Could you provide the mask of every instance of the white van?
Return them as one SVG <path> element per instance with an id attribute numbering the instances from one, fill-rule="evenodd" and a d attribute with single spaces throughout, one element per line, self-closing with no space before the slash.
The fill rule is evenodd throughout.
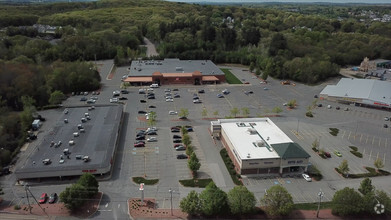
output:
<path id="1" fill-rule="evenodd" d="M 328 105 L 327 108 L 330 109 L 333 107 L 330 105 Z"/>
<path id="2" fill-rule="evenodd" d="M 150 88 L 158 88 L 160 86 L 157 84 L 152 84 L 151 83 Z"/>

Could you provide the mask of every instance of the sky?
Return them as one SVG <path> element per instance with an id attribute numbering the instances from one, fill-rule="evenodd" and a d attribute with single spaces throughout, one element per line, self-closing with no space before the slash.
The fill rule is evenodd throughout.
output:
<path id="1" fill-rule="evenodd" d="M 330 3 L 361 3 L 374 4 L 378 4 L 382 3 L 391 4 L 391 0 L 167 0 L 165 1 L 180 2 L 186 2 L 190 3 L 195 2 L 211 2 L 220 3 L 224 2 L 235 3 L 241 3 L 256 2 L 260 3 L 271 2 L 296 2 L 311 3 L 315 2 Z"/>

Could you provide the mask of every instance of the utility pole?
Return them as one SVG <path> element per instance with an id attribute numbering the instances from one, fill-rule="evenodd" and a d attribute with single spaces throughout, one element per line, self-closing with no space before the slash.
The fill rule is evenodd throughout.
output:
<path id="1" fill-rule="evenodd" d="M 173 214 L 173 204 L 171 203 L 173 203 L 172 199 L 172 195 L 174 191 L 170 188 L 169 191 L 170 195 L 171 209 L 171 217 Z"/>
<path id="2" fill-rule="evenodd" d="M 32 197 L 41 209 L 46 215 L 49 219 L 50 218 L 48 214 L 46 212 L 44 208 L 42 208 L 42 207 L 38 201 L 36 199 L 29 189 L 28 187 L 24 188 L 30 193 Z"/>
<path id="3" fill-rule="evenodd" d="M 319 214 L 320 206 L 322 198 L 324 194 L 320 188 L 319 194 L 318 192 L 319 200 L 318 206 L 317 213 L 316 217 L 318 218 Z"/>
<path id="4" fill-rule="evenodd" d="M 28 208 L 31 215 L 31 206 L 29 200 L 29 198 L 27 190 L 28 185 L 27 184 L 23 187 L 25 188 L 26 196 L 28 203 Z"/>
<path id="5" fill-rule="evenodd" d="M 297 132 L 296 130 L 297 136 L 299 134 L 298 130 L 299 132 L 299 123 L 300 119 L 298 118 L 297 128 Z"/>

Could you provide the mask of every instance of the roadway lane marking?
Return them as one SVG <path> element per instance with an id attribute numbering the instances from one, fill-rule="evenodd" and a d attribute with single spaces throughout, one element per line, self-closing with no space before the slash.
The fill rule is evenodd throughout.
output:
<path id="1" fill-rule="evenodd" d="M 371 149 L 368 160 L 372 159 L 371 158 L 372 153 L 372 149 Z"/>
<path id="2" fill-rule="evenodd" d="M 386 160 L 386 153 L 384 153 L 383 164 L 385 164 Z"/>
<path id="3" fill-rule="evenodd" d="M 367 135 L 366 142 L 367 145 L 368 141 L 369 135 Z"/>
<path id="4" fill-rule="evenodd" d="M 360 144 L 363 136 L 363 135 L 362 133 L 360 139 Z"/>
<path id="5" fill-rule="evenodd" d="M 374 144 L 375 136 L 374 135 L 372 142 L 372 147 Z"/>
<path id="6" fill-rule="evenodd" d="M 385 149 L 387 146 L 387 139 L 389 138 L 386 138 L 385 141 Z"/>
<path id="7" fill-rule="evenodd" d="M 379 138 L 379 148 L 381 145 L 381 138 Z"/>
<path id="8" fill-rule="evenodd" d="M 351 132 L 349 132 L 348 139 L 349 141 L 350 138 Z"/>
<path id="9" fill-rule="evenodd" d="M 344 138 L 346 131 L 344 129 L 342 136 L 342 140 Z"/>

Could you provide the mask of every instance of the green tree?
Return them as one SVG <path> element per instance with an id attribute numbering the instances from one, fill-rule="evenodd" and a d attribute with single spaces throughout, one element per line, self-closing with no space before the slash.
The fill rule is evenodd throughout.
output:
<path id="1" fill-rule="evenodd" d="M 30 126 L 31 128 L 31 124 L 33 121 L 33 114 L 36 113 L 36 110 L 34 105 L 35 101 L 32 97 L 26 96 L 22 96 L 21 99 L 22 99 L 23 107 L 23 111 L 20 115 L 21 121 L 22 130 L 25 131 L 29 130 Z"/>
<path id="2" fill-rule="evenodd" d="M 266 207 L 266 211 L 269 215 L 273 216 L 282 215 L 288 215 L 293 209 L 293 205 L 294 205 L 292 197 L 287 190 L 283 187 L 279 185 L 275 185 L 268 189 L 262 200 Z"/>
<path id="3" fill-rule="evenodd" d="M 181 108 L 178 114 L 179 117 L 186 117 L 187 118 L 189 114 L 189 113 L 188 109 L 182 108 Z"/>
<path id="4" fill-rule="evenodd" d="M 192 152 L 192 153 L 189 160 L 188 161 L 188 166 L 191 171 L 192 171 L 194 178 L 198 177 L 197 176 L 197 171 L 200 169 L 201 165 L 201 164 L 198 159 L 195 153 L 196 152 Z"/>
<path id="5" fill-rule="evenodd" d="M 255 73 L 258 77 L 261 73 L 260 67 L 259 69 L 257 66 Z M 261 75 L 263 76 L 265 73 L 265 72 Z"/>
<path id="6" fill-rule="evenodd" d="M 82 206 L 85 201 L 89 198 L 88 194 L 88 190 L 83 186 L 79 184 L 74 184 L 69 187 L 66 187 L 65 191 L 61 192 L 59 196 L 60 200 L 62 201 L 69 210 L 73 211 Z"/>
<path id="7" fill-rule="evenodd" d="M 61 104 L 61 103 L 66 97 L 63 92 L 62 92 L 58 90 L 57 90 L 53 92 L 52 92 L 49 99 L 49 103 L 52 104 Z"/>
<path id="8" fill-rule="evenodd" d="M 371 178 L 370 180 L 367 176 L 365 179 L 361 181 L 360 186 L 358 189 L 358 191 L 362 193 L 364 195 L 365 195 L 374 191 L 375 189 L 373 185 L 372 186 Z"/>
<path id="9" fill-rule="evenodd" d="M 296 106 L 296 101 L 297 100 L 294 99 L 290 100 L 287 104 L 289 108 L 295 108 Z"/>
<path id="10" fill-rule="evenodd" d="M 250 112 L 249 108 L 245 107 L 244 107 L 240 110 L 242 110 L 242 113 L 244 117 L 249 117 L 247 116 L 251 113 Z"/>
<path id="11" fill-rule="evenodd" d="M 217 215 L 225 213 L 228 208 L 227 194 L 219 188 L 216 186 L 214 182 L 210 182 L 207 186 L 201 193 L 199 197 L 201 202 L 201 207 L 202 213 L 209 216 L 213 215 Z"/>
<path id="12" fill-rule="evenodd" d="M 377 158 L 374 162 L 374 165 L 377 169 L 378 170 L 384 167 L 384 164 L 381 158 Z"/>
<path id="13" fill-rule="evenodd" d="M 236 186 L 228 192 L 228 202 L 231 212 L 236 215 L 249 214 L 253 212 L 256 204 L 256 199 L 253 193 L 249 191 L 246 187 L 242 186 Z"/>
<path id="14" fill-rule="evenodd" d="M 186 147 L 187 146 L 191 144 L 191 140 L 189 135 L 188 134 L 184 134 L 183 137 L 183 143 Z"/>
<path id="15" fill-rule="evenodd" d="M 208 114 L 207 109 L 205 108 L 203 108 L 201 115 L 202 113 L 202 117 L 206 117 Z"/>
<path id="16" fill-rule="evenodd" d="M 320 142 L 317 138 L 313 141 L 312 146 L 312 148 L 317 150 L 318 151 L 319 150 Z"/>
<path id="17" fill-rule="evenodd" d="M 89 173 L 84 173 L 79 179 L 77 183 L 81 185 L 87 189 L 87 194 L 90 198 L 97 194 L 98 192 L 99 184 L 94 175 L 93 175 Z"/>
<path id="18" fill-rule="evenodd" d="M 254 71 L 255 67 L 255 63 L 253 62 L 251 62 L 249 67 L 249 71 L 252 72 Z"/>
<path id="19" fill-rule="evenodd" d="M 239 114 L 239 109 L 235 107 L 232 109 L 231 110 L 231 115 L 234 117 L 238 116 L 236 115 Z"/>
<path id="20" fill-rule="evenodd" d="M 262 74 L 261 78 L 266 81 L 267 80 L 269 75 L 268 74 L 265 70 Z"/>
<path id="21" fill-rule="evenodd" d="M 354 188 L 345 187 L 345 188 L 336 192 L 333 197 L 332 202 L 332 213 L 338 215 L 342 216 L 346 216 L 361 213 L 362 209 L 363 200 L 360 194 L 353 189 Z"/>
<path id="22" fill-rule="evenodd" d="M 180 201 L 180 205 L 179 206 L 183 212 L 185 212 L 189 214 L 190 215 L 195 215 L 200 213 L 201 212 L 201 208 L 200 199 L 198 194 L 196 191 L 192 190 L 187 196 Z"/>
<path id="23" fill-rule="evenodd" d="M 156 116 L 157 118 L 156 112 L 152 111 L 149 113 L 149 115 L 148 122 L 147 122 L 149 126 L 154 126 L 156 123 Z"/>
<path id="24" fill-rule="evenodd" d="M 279 107 L 274 107 L 272 110 L 272 112 L 278 114 L 282 112 L 282 109 Z"/>
<path id="25" fill-rule="evenodd" d="M 187 145 L 186 148 L 186 153 L 187 155 L 191 155 L 194 151 L 194 147 L 190 145 Z"/>
<path id="26" fill-rule="evenodd" d="M 350 171 L 348 164 L 348 162 L 345 158 L 341 163 L 339 167 L 338 168 L 341 173 L 345 175 L 346 178 L 348 175 L 349 169 Z"/>

